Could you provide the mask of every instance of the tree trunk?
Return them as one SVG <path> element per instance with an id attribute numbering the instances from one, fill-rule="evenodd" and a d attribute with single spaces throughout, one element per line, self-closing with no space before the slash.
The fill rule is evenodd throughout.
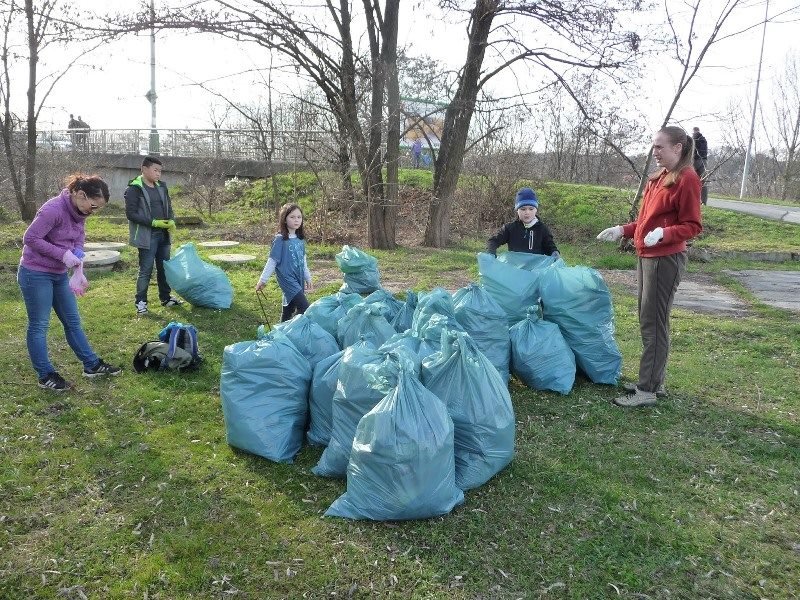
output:
<path id="1" fill-rule="evenodd" d="M 34 24 L 33 0 L 25 0 L 25 7 L 29 53 L 29 84 L 27 94 L 27 140 L 26 144 L 24 201 L 21 212 L 23 220 L 32 221 L 36 212 L 36 139 L 37 135 L 36 126 L 36 96 L 38 52 L 38 44 Z"/>
<path id="2" fill-rule="evenodd" d="M 468 133 L 478 93 L 480 88 L 479 81 L 487 42 L 493 19 L 498 9 L 498 0 L 476 0 L 475 6 L 471 13 L 470 26 L 468 33 L 468 51 L 463 72 L 456 93 L 445 114 L 445 122 L 438 155 L 434 163 L 433 195 L 429 211 L 429 218 L 424 238 L 424 245 L 443 248 L 449 241 L 450 225 L 449 219 L 456 189 L 463 163 Z"/>
<path id="3" fill-rule="evenodd" d="M 387 166 L 386 185 L 386 197 L 383 218 L 387 239 L 392 247 L 396 247 L 396 224 L 399 201 L 399 154 L 400 132 L 400 97 L 397 61 L 397 42 L 400 0 L 386 0 L 382 30 L 383 40 L 381 55 L 386 82 L 387 105 L 388 121 L 386 147 L 386 162 Z"/>
<path id="4" fill-rule="evenodd" d="M 791 142 L 787 144 L 788 148 L 787 158 L 782 177 L 783 183 L 781 197 L 782 200 L 786 200 L 788 189 L 794 170 L 793 165 L 797 150 L 798 144 L 798 140 L 800 137 L 800 107 L 798 107 L 798 112 L 793 129 Z"/>

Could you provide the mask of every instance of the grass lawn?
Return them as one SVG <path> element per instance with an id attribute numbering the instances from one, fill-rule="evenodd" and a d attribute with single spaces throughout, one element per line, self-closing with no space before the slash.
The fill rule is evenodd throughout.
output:
<path id="1" fill-rule="evenodd" d="M 322 514 L 345 489 L 344 481 L 319 478 L 310 473 L 322 450 L 305 446 L 294 465 L 277 465 L 227 446 L 219 396 L 219 375 L 224 345 L 253 338 L 262 317 L 253 289 L 266 249 L 248 242 L 235 250 L 259 255 L 254 264 L 227 268 L 236 296 L 227 312 L 183 306 L 135 318 L 132 301 L 136 271 L 134 250 L 124 248 L 122 269 L 90 276 L 90 293 L 78 301 L 90 340 L 102 358 L 127 367 L 121 378 L 97 381 L 84 379 L 55 318 L 50 331 L 51 359 L 77 389 L 62 396 L 39 390 L 25 350 L 25 311 L 15 281 L 21 223 L 0 227 L 0 361 L 0 598 L 687 598 L 797 598 L 800 594 L 800 317 L 753 301 L 749 317 L 729 318 L 674 310 L 672 351 L 667 382 L 670 396 L 655 409 L 626 412 L 610 404 L 616 389 L 580 381 L 569 396 L 536 392 L 511 381 L 517 423 L 516 459 L 488 484 L 467 494 L 465 504 L 443 518 L 415 522 L 375 523 L 322 518 Z M 483 242 L 468 240 L 446 250 L 412 248 L 376 253 L 384 282 L 425 291 L 438 284 L 456 288 L 476 276 L 475 254 Z M 134 351 L 172 318 L 196 324 L 206 361 L 199 373 L 134 375 L 130 366 Z M 612 287 L 624 377 L 633 378 L 640 350 L 635 298 L 621 287 Z M 577 235 L 561 245 L 567 262 L 607 268 L 631 268 L 633 257 Z M 336 290 L 340 282 L 332 257 L 338 247 L 310 245 L 310 265 L 317 283 L 313 299 Z M 580 189 L 561 200 L 576 206 L 575 226 L 598 231 L 609 224 L 585 212 L 614 191 Z M 711 246 L 738 235 L 721 211 L 705 208 Z M 126 227 L 89 219 L 89 239 L 126 240 Z M 762 265 L 739 263 L 691 264 L 737 292 L 742 290 L 721 273 L 723 267 L 758 268 Z M 796 229 L 777 234 L 752 228 L 749 236 L 783 248 L 797 246 Z M 215 228 L 179 231 L 179 242 L 215 238 Z M 267 287 L 273 323 L 279 315 L 279 292 L 273 282 Z"/>

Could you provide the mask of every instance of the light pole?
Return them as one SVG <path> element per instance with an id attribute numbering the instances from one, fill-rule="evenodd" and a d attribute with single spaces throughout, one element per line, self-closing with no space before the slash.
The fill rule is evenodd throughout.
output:
<path id="1" fill-rule="evenodd" d="M 751 159 L 751 149 L 753 141 L 758 100 L 764 49 L 766 29 L 768 18 L 769 4 L 769 0 L 767 0 L 766 5 L 759 62 L 751 122 L 751 125 L 741 184 L 739 198 L 742 199 L 744 195 Z"/>
<path id="2" fill-rule="evenodd" d="M 151 52 L 150 69 L 150 89 L 145 96 L 151 105 L 151 127 L 148 150 L 149 154 L 158 154 L 160 150 L 159 136 L 156 121 L 156 105 L 157 97 L 155 85 L 155 69 L 156 65 L 155 56 L 155 21 L 154 0 L 150 0 L 150 16 L 151 24 L 150 47 Z"/>

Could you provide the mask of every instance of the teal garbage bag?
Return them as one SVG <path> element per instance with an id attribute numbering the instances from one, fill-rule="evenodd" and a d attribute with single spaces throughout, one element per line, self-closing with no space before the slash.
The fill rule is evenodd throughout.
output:
<path id="1" fill-rule="evenodd" d="M 444 332 L 441 344 L 441 350 L 425 359 L 422 368 L 422 381 L 426 388 L 432 392 L 445 403 L 455 426 L 455 455 L 456 485 L 464 491 L 481 486 L 510 463 L 514 454 L 515 416 L 507 384 L 480 350 L 477 344 L 466 332 Z"/>
<path id="2" fill-rule="evenodd" d="M 361 302 L 363 298 L 358 294 L 349 294 L 338 292 L 337 293 L 320 298 L 311 304 L 304 314 L 310 319 L 322 327 L 337 339 L 338 330 L 337 323 L 347 312 L 353 306 Z"/>
<path id="3" fill-rule="evenodd" d="M 559 257 L 553 257 L 548 255 L 534 254 L 522 252 L 509 251 L 498 255 L 497 260 L 504 263 L 529 271 L 533 272 L 551 267 L 562 267 L 566 266 L 565 262 Z"/>
<path id="4" fill-rule="evenodd" d="M 415 310 L 418 303 L 418 298 L 417 293 L 411 290 L 407 290 L 405 301 L 392 322 L 391 323 L 394 328 L 397 332 L 401 333 L 411 328 L 413 316 Z"/>
<path id="5" fill-rule="evenodd" d="M 391 388 L 397 384 L 397 377 L 401 362 L 409 369 L 419 374 L 419 358 L 402 349 L 396 349 L 387 353 L 374 350 L 363 344 L 357 344 L 346 349 L 339 367 L 339 377 L 332 404 L 332 422 L 330 440 L 318 463 L 311 471 L 317 475 L 329 477 L 345 477 L 356 427 L 361 417 L 372 409 Z"/>
<path id="6" fill-rule="evenodd" d="M 565 340 L 574 353 L 578 368 L 594 383 L 616 385 L 621 372 L 622 357 L 614 337 L 615 330 L 611 295 L 602 277 L 596 270 L 586 267 L 568 267 L 545 270 L 541 280 L 541 295 L 544 319 L 558 325 Z"/>
<path id="7" fill-rule="evenodd" d="M 325 446 L 329 445 L 332 423 L 332 413 L 333 397 L 336 391 L 339 374 L 339 369 L 345 351 L 340 351 L 319 362 L 314 369 L 309 397 L 309 429 L 306 434 L 307 439 L 311 444 Z M 373 348 L 369 342 L 362 340 L 352 347 Z"/>
<path id="8" fill-rule="evenodd" d="M 172 258 L 163 262 L 167 282 L 174 291 L 195 306 L 219 309 L 226 309 L 230 307 L 233 299 L 233 289 L 227 276 L 223 270 L 216 266 L 205 262 L 199 256 L 193 243 L 188 243 L 181 246 Z"/>
<path id="9" fill-rule="evenodd" d="M 360 303 L 351 308 L 343 318 L 337 323 L 338 339 L 341 348 L 345 348 L 353 344 L 362 338 L 369 340 L 377 348 L 395 333 L 394 329 L 381 313 L 380 307 L 376 305 Z"/>
<path id="10" fill-rule="evenodd" d="M 273 330 L 280 331 L 286 335 L 309 362 L 313 371 L 318 362 L 340 351 L 337 341 L 329 332 L 303 314 L 299 314 L 287 321 L 275 325 Z"/>
<path id="11" fill-rule="evenodd" d="M 312 372 L 309 363 L 285 335 L 279 332 L 270 332 L 265 338 L 255 341 L 246 341 L 229 345 L 224 349 L 220 383 L 220 393 L 228 443 L 232 446 L 277 462 L 292 462 L 301 447 L 308 414 L 308 395 Z"/>
<path id="12" fill-rule="evenodd" d="M 340 291 L 348 293 L 369 294 L 381 288 L 379 272 L 377 266 L 377 259 L 356 248 L 345 244 L 340 252 L 335 255 L 335 259 L 344 277 L 344 283 Z"/>
<path id="13" fill-rule="evenodd" d="M 455 485 L 454 440 L 453 423 L 443 402 L 421 385 L 415 372 L 402 369 L 397 386 L 360 420 L 356 429 L 347 468 L 347 490 L 328 509 L 324 515 L 354 519 L 368 519 L 376 521 L 422 519 L 446 514 L 464 501 L 463 491 Z"/>
<path id="14" fill-rule="evenodd" d="M 422 339 L 413 334 L 410 328 L 402 332 L 397 333 L 388 339 L 383 345 L 379 347 L 379 351 L 388 353 L 397 348 L 403 348 L 415 355 L 420 356 L 420 347 L 423 341 Z"/>
<path id="15" fill-rule="evenodd" d="M 454 330 L 463 331 L 463 327 L 458 323 L 455 313 L 452 296 L 442 288 L 436 288 L 427 294 L 420 295 L 417 307 L 413 315 L 411 331 L 423 341 L 418 352 L 423 358 L 439 350 L 441 341 L 441 335 L 444 330 Z"/>
<path id="16" fill-rule="evenodd" d="M 542 320 L 538 310 L 531 310 L 525 320 L 519 322 L 510 329 L 510 335 L 512 352 L 511 367 L 515 375 L 523 381 L 527 386 L 537 390 L 551 390 L 565 395 L 569 394 L 574 384 L 576 369 L 576 364 L 574 354 L 563 337 L 557 324 Z"/>
<path id="17" fill-rule="evenodd" d="M 539 274 L 515 267 L 502 261 L 487 253 L 478 253 L 478 263 L 480 282 L 483 287 L 501 307 L 507 315 L 507 325 L 510 326 L 525 318 L 528 308 L 533 307 L 538 303 L 539 293 Z"/>
<path id="18" fill-rule="evenodd" d="M 507 323 L 507 316 L 503 309 L 483 287 L 478 284 L 471 283 L 453 293 L 453 302 L 457 321 L 472 338 L 480 350 L 497 370 L 506 385 L 510 379 L 509 365 L 511 347 Z"/>
<path id="19" fill-rule="evenodd" d="M 366 304 L 373 304 L 379 307 L 381 313 L 387 321 L 391 324 L 400 310 L 404 307 L 404 303 L 396 298 L 389 292 L 384 289 L 378 289 L 367 296 L 362 302 Z"/>

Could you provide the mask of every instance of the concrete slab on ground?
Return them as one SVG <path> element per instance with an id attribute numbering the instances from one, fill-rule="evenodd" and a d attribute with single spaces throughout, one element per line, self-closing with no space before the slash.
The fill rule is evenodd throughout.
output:
<path id="1" fill-rule="evenodd" d="M 121 242 L 102 241 L 98 242 L 86 242 L 84 245 L 84 251 L 105 250 L 119 250 L 125 247 L 127 245 Z"/>
<path id="2" fill-rule="evenodd" d="M 199 246 L 206 248 L 228 248 L 238 246 L 241 242 L 230 240 L 215 240 L 213 241 L 209 241 L 199 242 Z"/>
<path id="3" fill-rule="evenodd" d="M 781 221 L 800 224 L 800 205 L 779 205 L 756 203 L 744 201 L 731 200 L 715 198 L 708 198 L 708 205 L 717 208 L 739 212 L 771 220 Z"/>
<path id="4" fill-rule="evenodd" d="M 738 280 L 761 301 L 768 305 L 793 311 L 800 312 L 800 271 L 779 271 L 748 270 L 744 271 L 725 271 Z"/>
<path id="5" fill-rule="evenodd" d="M 214 261 L 229 264 L 241 264 L 249 262 L 256 259 L 256 255 L 229 253 L 224 253 L 222 254 L 218 254 L 210 255 L 209 258 Z"/>

